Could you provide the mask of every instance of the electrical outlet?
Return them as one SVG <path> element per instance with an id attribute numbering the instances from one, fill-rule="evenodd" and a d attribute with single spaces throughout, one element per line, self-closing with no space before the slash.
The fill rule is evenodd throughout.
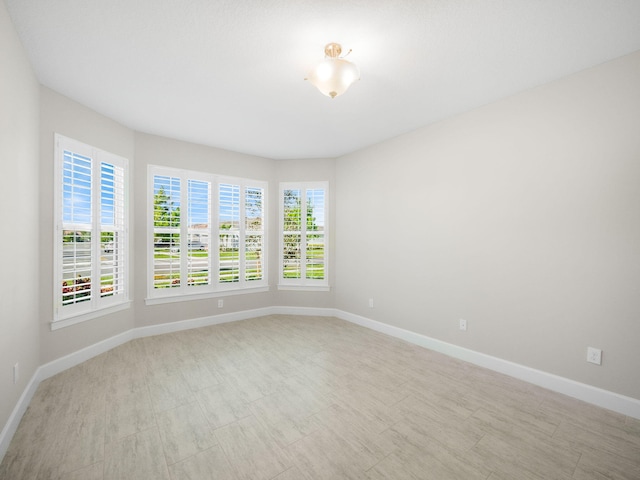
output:
<path id="1" fill-rule="evenodd" d="M 369 308 L 374 308 L 374 302 L 373 298 L 370 298 L 369 301 Z"/>
<path id="2" fill-rule="evenodd" d="M 224 300 L 222 299 L 218 299 L 218 308 L 223 308 L 224 304 Z"/>
<path id="3" fill-rule="evenodd" d="M 459 322 L 459 329 L 462 331 L 466 331 L 467 329 L 467 321 L 464 319 L 460 319 Z"/>
<path id="4" fill-rule="evenodd" d="M 599 365 L 601 365 L 602 361 L 602 350 L 597 348 L 592 347 L 588 347 L 587 352 L 587 362 Z"/>
<path id="5" fill-rule="evenodd" d="M 18 362 L 14 365 L 13 370 L 13 382 L 15 385 L 18 381 L 19 377 L 19 364 Z"/>

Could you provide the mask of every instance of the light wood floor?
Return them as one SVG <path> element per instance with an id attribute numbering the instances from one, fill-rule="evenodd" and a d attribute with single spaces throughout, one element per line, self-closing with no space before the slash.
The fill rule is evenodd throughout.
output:
<path id="1" fill-rule="evenodd" d="M 273 316 L 134 340 L 41 383 L 0 466 L 0 479 L 131 480 L 186 479 L 226 480 L 385 479 L 491 479 L 640 479 L 640 422 L 450 358 L 336 319 L 313 317 Z"/>

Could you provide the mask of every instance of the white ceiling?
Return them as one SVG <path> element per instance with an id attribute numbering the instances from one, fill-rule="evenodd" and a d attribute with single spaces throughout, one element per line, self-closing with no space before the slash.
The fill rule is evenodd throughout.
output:
<path id="1" fill-rule="evenodd" d="M 640 49 L 640 0 L 164 0 L 4 0 L 41 83 L 129 127 L 141 131 L 270 158 L 304 158 L 335 157 Z M 354 50 L 349 57 L 361 69 L 361 80 L 342 96 L 332 100 L 303 80 L 313 63 L 322 59 L 324 44 L 334 41 L 343 44 L 343 51 Z"/>

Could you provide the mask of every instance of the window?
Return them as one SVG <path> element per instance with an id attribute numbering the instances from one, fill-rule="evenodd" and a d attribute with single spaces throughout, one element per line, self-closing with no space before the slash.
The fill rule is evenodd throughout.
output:
<path id="1" fill-rule="evenodd" d="M 249 285 L 253 282 L 265 280 L 264 263 L 264 187 L 250 186 L 246 184 L 224 182 L 219 184 L 219 214 L 218 219 L 219 249 L 220 260 L 219 265 L 219 282 L 224 283 L 238 283 L 243 281 Z"/>
<path id="2" fill-rule="evenodd" d="M 280 260 L 279 289 L 315 289 L 324 290 L 328 289 L 328 253 L 327 249 L 328 229 L 327 213 L 328 191 L 328 184 L 324 182 L 312 183 L 283 183 L 280 187 Z"/>
<path id="3" fill-rule="evenodd" d="M 127 203 L 128 161 L 123 158 L 56 134 L 55 139 L 55 214 L 54 321 L 51 328 L 58 328 L 91 318 L 103 313 L 128 306 L 128 220 Z"/>
<path id="4" fill-rule="evenodd" d="M 266 182 L 243 179 L 220 177 L 215 175 L 156 166 L 149 166 L 150 202 L 150 277 L 147 303 L 158 303 L 188 298 L 201 298 L 227 293 L 242 293 L 252 289 L 266 290 L 267 286 L 265 251 L 265 217 Z"/>

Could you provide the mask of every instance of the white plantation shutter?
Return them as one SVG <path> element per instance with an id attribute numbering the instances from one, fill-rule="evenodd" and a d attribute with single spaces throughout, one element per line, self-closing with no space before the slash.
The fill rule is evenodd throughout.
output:
<path id="1" fill-rule="evenodd" d="M 85 319 L 87 314 L 128 302 L 128 251 L 126 197 L 127 160 L 57 134 L 55 140 L 55 241 L 54 324 L 65 326 L 71 318 Z"/>
<path id="2" fill-rule="evenodd" d="M 220 287 L 225 289 L 234 288 L 250 288 L 257 284 L 266 282 L 265 270 L 266 266 L 264 255 L 265 243 L 265 187 L 258 182 L 241 179 L 236 179 L 232 182 L 227 179 L 221 179 L 219 185 L 218 218 L 219 253 L 219 275 Z"/>
<path id="3" fill-rule="evenodd" d="M 265 262 L 264 255 L 264 189 L 259 187 L 246 186 L 245 191 L 245 248 L 244 252 L 245 280 L 252 282 L 264 279 L 264 266 Z"/>
<path id="4" fill-rule="evenodd" d="M 325 280 L 325 234 L 324 230 L 325 222 L 325 190 L 321 188 L 313 188 L 311 189 L 306 189 L 306 217 L 305 240 L 304 244 L 306 265 L 305 272 L 305 278 L 315 280 Z"/>
<path id="5" fill-rule="evenodd" d="M 152 279 L 148 302 L 165 297 L 178 298 L 182 296 L 196 298 L 226 291 L 265 287 L 267 279 L 264 252 L 266 247 L 264 214 L 266 183 L 234 178 L 224 178 L 209 174 L 157 166 L 149 166 L 151 191 L 149 199 L 150 213 L 150 237 L 153 244 L 149 258 Z"/>
<path id="6" fill-rule="evenodd" d="M 327 234 L 328 228 L 327 214 L 328 196 L 328 184 L 324 182 L 303 182 L 299 183 L 282 183 L 280 189 L 280 269 L 279 288 L 317 288 L 324 289 L 328 288 Z"/>
<path id="7" fill-rule="evenodd" d="M 240 281 L 240 186 L 222 182 L 219 186 L 219 213 L 218 217 L 219 225 L 219 278 L 220 282 L 232 282 L 236 283 Z"/>
<path id="8" fill-rule="evenodd" d="M 154 204 L 153 209 L 153 245 L 152 249 L 154 253 L 153 272 L 153 288 L 157 289 L 166 288 L 176 288 L 180 286 L 181 278 L 181 246 L 180 242 L 181 234 L 180 206 L 181 196 L 181 185 L 179 177 L 155 175 L 153 181 Z"/>
<path id="9" fill-rule="evenodd" d="M 188 184 L 188 246 L 187 269 L 189 287 L 197 287 L 211 284 L 211 252 L 210 248 L 211 238 L 211 218 L 210 214 L 211 192 L 211 182 L 189 179 Z"/>
<path id="10" fill-rule="evenodd" d="M 125 188 L 125 171 L 123 167 L 108 163 L 102 161 L 100 183 L 101 187 L 100 230 L 100 267 L 101 271 L 100 296 L 105 297 L 121 295 L 125 293 L 127 254 L 125 215 L 125 200 L 124 196 Z"/>
<path id="11" fill-rule="evenodd" d="M 282 232 L 283 240 L 281 249 L 283 268 L 281 277 L 285 279 L 297 279 L 302 277 L 302 217 L 301 206 L 303 202 L 300 189 L 285 189 L 283 196 L 284 208 L 282 216 L 283 225 Z"/>
<path id="12" fill-rule="evenodd" d="M 93 159 L 64 148 L 63 153 L 63 194 L 62 231 L 57 234 L 62 236 L 62 274 L 61 285 L 62 291 L 58 292 L 57 296 L 62 296 L 61 301 L 62 306 L 68 306 L 83 302 L 90 302 L 92 297 L 91 285 L 93 273 L 92 256 L 93 204 L 92 187 L 93 169 Z"/>

